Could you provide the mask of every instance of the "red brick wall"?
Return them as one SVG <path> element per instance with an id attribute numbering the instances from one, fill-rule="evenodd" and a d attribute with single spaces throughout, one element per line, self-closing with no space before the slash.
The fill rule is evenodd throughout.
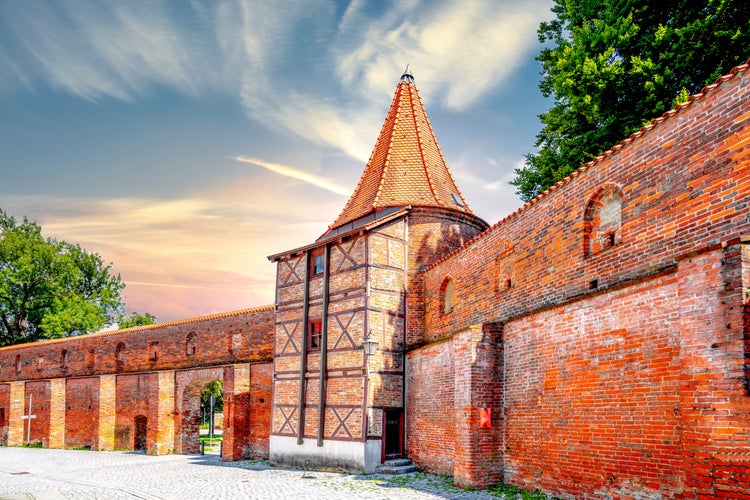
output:
<path id="1" fill-rule="evenodd" d="M 256 362 L 271 359 L 272 351 L 273 307 L 264 307 L 124 330 L 0 348 L 0 381 L 23 380 L 84 376 L 106 373 L 128 373 L 235 363 L 240 362 Z M 196 333 L 196 354 L 188 354 L 186 340 L 189 333 Z M 117 345 L 124 344 L 123 361 L 119 368 L 117 361 Z M 15 371 L 15 356 L 20 356 L 19 372 Z M 67 352 L 63 363 L 63 350 Z M 155 349 L 156 359 L 151 359 Z"/>
<path id="2" fill-rule="evenodd" d="M 0 384 L 0 445 L 7 445 L 7 431 L 11 401 L 10 400 L 10 386 L 7 384 Z"/>
<path id="3" fill-rule="evenodd" d="M 65 434 L 65 447 L 91 447 L 96 448 L 97 443 L 99 420 L 99 377 L 68 379 L 66 383 Z"/>
<path id="4" fill-rule="evenodd" d="M 506 377 L 505 394 L 505 469 L 507 482 L 557 494 L 638 496 L 658 493 L 668 495 L 683 488 L 679 402 L 681 372 L 678 286 L 674 274 L 670 275 L 507 322 L 504 329 Z"/>
<path id="5" fill-rule="evenodd" d="M 143 374 L 121 375 L 117 376 L 116 401 L 115 450 L 132 450 L 134 442 L 134 425 L 135 417 L 141 415 L 147 418 L 149 433 L 149 438 L 151 442 L 155 441 L 154 433 L 157 420 L 158 374 L 153 373 Z"/>
<path id="6" fill-rule="evenodd" d="M 250 458 L 259 458 L 268 457 L 269 451 L 269 440 L 271 425 L 272 392 L 273 380 L 273 364 L 268 362 L 263 364 L 255 364 L 251 366 L 251 381 L 250 402 L 252 409 L 249 422 L 248 453 Z"/>
<path id="7" fill-rule="evenodd" d="M 567 496 L 699 496 L 748 498 L 750 487 L 750 410 L 746 374 L 750 349 L 744 318 L 750 285 L 747 253 L 740 250 L 741 237 L 750 234 L 750 78 L 740 73 L 614 150 L 504 220 L 423 274 L 424 342 L 457 339 L 472 325 L 503 324 L 504 372 L 504 476 L 508 482 Z M 589 254 L 584 251 L 587 207 L 601 195 L 602 189 L 616 189 L 622 199 L 621 226 L 614 246 Z M 449 314 L 442 311 L 441 285 L 448 276 L 454 278 L 455 306 Z M 410 353 L 410 363 L 427 362 L 430 346 Z M 457 413 L 455 433 L 461 436 L 465 418 Z M 429 431 L 416 428 L 410 440 L 423 439 Z M 457 472 L 457 483 L 473 473 L 472 468 Z M 438 455 L 419 458 L 424 462 L 439 460 Z"/>
<path id="8" fill-rule="evenodd" d="M 29 415 L 29 404 L 31 395 L 31 406 L 32 414 L 37 416 L 31 422 L 30 441 L 27 441 L 27 429 L 28 421 L 24 421 L 24 429 L 23 440 L 24 444 L 29 442 L 32 444 L 41 444 L 46 447 L 49 441 L 50 417 L 50 386 L 49 381 L 35 381 L 26 383 L 25 388 L 25 400 L 22 404 L 24 405 L 24 415 Z"/>
<path id="9" fill-rule="evenodd" d="M 433 473 L 452 475 L 456 450 L 455 439 L 454 381 L 455 383 L 453 343 L 449 341 L 431 345 L 409 353 L 407 361 L 406 434 L 406 454 L 422 469 Z"/>

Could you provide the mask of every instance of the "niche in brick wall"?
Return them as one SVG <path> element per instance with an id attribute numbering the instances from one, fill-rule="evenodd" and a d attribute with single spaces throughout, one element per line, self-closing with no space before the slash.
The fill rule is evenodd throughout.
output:
<path id="1" fill-rule="evenodd" d="M 515 259 L 513 251 L 513 247 L 509 242 L 501 245 L 502 249 L 496 260 L 497 291 L 501 292 L 510 289 L 513 285 L 513 271 Z"/>
<path id="2" fill-rule="evenodd" d="M 67 371 L 68 367 L 68 350 L 66 349 L 62 349 L 60 356 L 60 367 L 63 372 Z"/>
<path id="3" fill-rule="evenodd" d="M 148 348 L 148 358 L 150 362 L 156 362 L 158 359 L 158 350 L 159 342 L 157 341 L 153 341 L 155 342 L 150 342 Z"/>
<path id="4" fill-rule="evenodd" d="M 115 353 L 116 363 L 116 371 L 119 372 L 123 371 L 125 363 L 126 358 L 125 351 L 126 347 L 123 342 L 119 342 L 116 347 Z"/>
<path id="5" fill-rule="evenodd" d="M 16 374 L 20 373 L 20 362 L 21 358 L 20 355 L 16 355 L 14 363 L 14 370 Z"/>
<path id="6" fill-rule="evenodd" d="M 453 310 L 455 302 L 455 288 L 453 280 L 449 277 L 444 279 L 444 280 L 441 286 L 441 293 L 442 313 L 445 314 L 451 313 Z"/>
<path id="7" fill-rule="evenodd" d="M 584 213 L 583 251 L 585 256 L 594 255 L 617 245 L 621 243 L 621 229 L 622 197 L 619 188 L 613 185 L 608 185 L 601 188 L 590 200 Z"/>
<path id="8" fill-rule="evenodd" d="M 186 337 L 186 354 L 188 357 L 196 355 L 197 350 L 197 336 L 195 332 L 190 332 Z"/>

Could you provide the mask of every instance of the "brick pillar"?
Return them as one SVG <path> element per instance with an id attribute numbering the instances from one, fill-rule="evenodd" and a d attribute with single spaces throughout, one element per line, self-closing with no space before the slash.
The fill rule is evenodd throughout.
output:
<path id="1" fill-rule="evenodd" d="M 224 428 L 222 454 L 222 461 L 232 461 L 247 457 L 250 453 L 249 447 L 250 393 L 250 364 L 238 364 L 225 368 L 224 385 Z"/>
<path id="2" fill-rule="evenodd" d="M 15 382 L 10 382 L 10 394 L 8 422 L 8 438 L 7 442 L 8 446 L 20 446 L 24 444 L 25 440 L 25 420 L 22 419 L 25 407 L 24 402 L 26 396 L 25 391 L 25 381 L 17 381 Z"/>
<path id="3" fill-rule="evenodd" d="M 116 395 L 116 375 L 111 374 L 109 375 L 101 375 L 99 378 L 99 423 L 97 443 L 94 444 L 94 449 L 100 451 L 110 451 L 114 449 L 115 445 Z"/>
<path id="4" fill-rule="evenodd" d="M 49 448 L 65 448 L 65 420 L 66 398 L 66 379 L 52 379 L 50 382 L 50 419 L 49 442 Z"/>
<path id="5" fill-rule="evenodd" d="M 455 443 L 454 480 L 456 485 L 463 486 L 485 487 L 501 482 L 503 478 L 503 462 L 502 439 L 503 426 L 502 415 L 502 359 L 501 324 L 488 324 L 486 325 L 474 325 L 453 337 L 455 374 L 454 397 L 455 421 Z M 480 412 L 486 408 L 491 416 L 489 427 L 480 427 Z"/>
<path id="6" fill-rule="evenodd" d="M 162 371 L 158 373 L 158 397 L 155 427 L 155 432 L 152 433 L 152 429 L 148 429 L 151 444 L 148 448 L 148 454 L 155 455 L 163 455 L 173 453 L 174 449 L 175 424 L 174 420 L 175 402 L 174 398 L 175 388 L 175 375 L 173 371 Z"/>

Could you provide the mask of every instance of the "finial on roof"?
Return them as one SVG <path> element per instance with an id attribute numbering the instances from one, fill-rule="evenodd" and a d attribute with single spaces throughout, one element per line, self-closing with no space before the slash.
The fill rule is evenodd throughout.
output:
<path id="1" fill-rule="evenodd" d="M 409 70 L 409 65 L 408 63 L 402 75 L 400 80 L 401 82 L 410 84 L 414 83 L 414 78 L 410 71 Z"/>

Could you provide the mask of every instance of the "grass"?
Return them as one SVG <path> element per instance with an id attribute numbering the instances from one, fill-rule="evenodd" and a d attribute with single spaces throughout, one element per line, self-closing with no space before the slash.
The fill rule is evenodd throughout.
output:
<path id="1" fill-rule="evenodd" d="M 511 486 L 502 483 L 489 487 L 485 490 L 492 495 L 502 498 L 509 498 L 525 500 L 545 500 L 549 497 L 543 493 L 538 491 L 530 492 L 514 486 Z"/>

